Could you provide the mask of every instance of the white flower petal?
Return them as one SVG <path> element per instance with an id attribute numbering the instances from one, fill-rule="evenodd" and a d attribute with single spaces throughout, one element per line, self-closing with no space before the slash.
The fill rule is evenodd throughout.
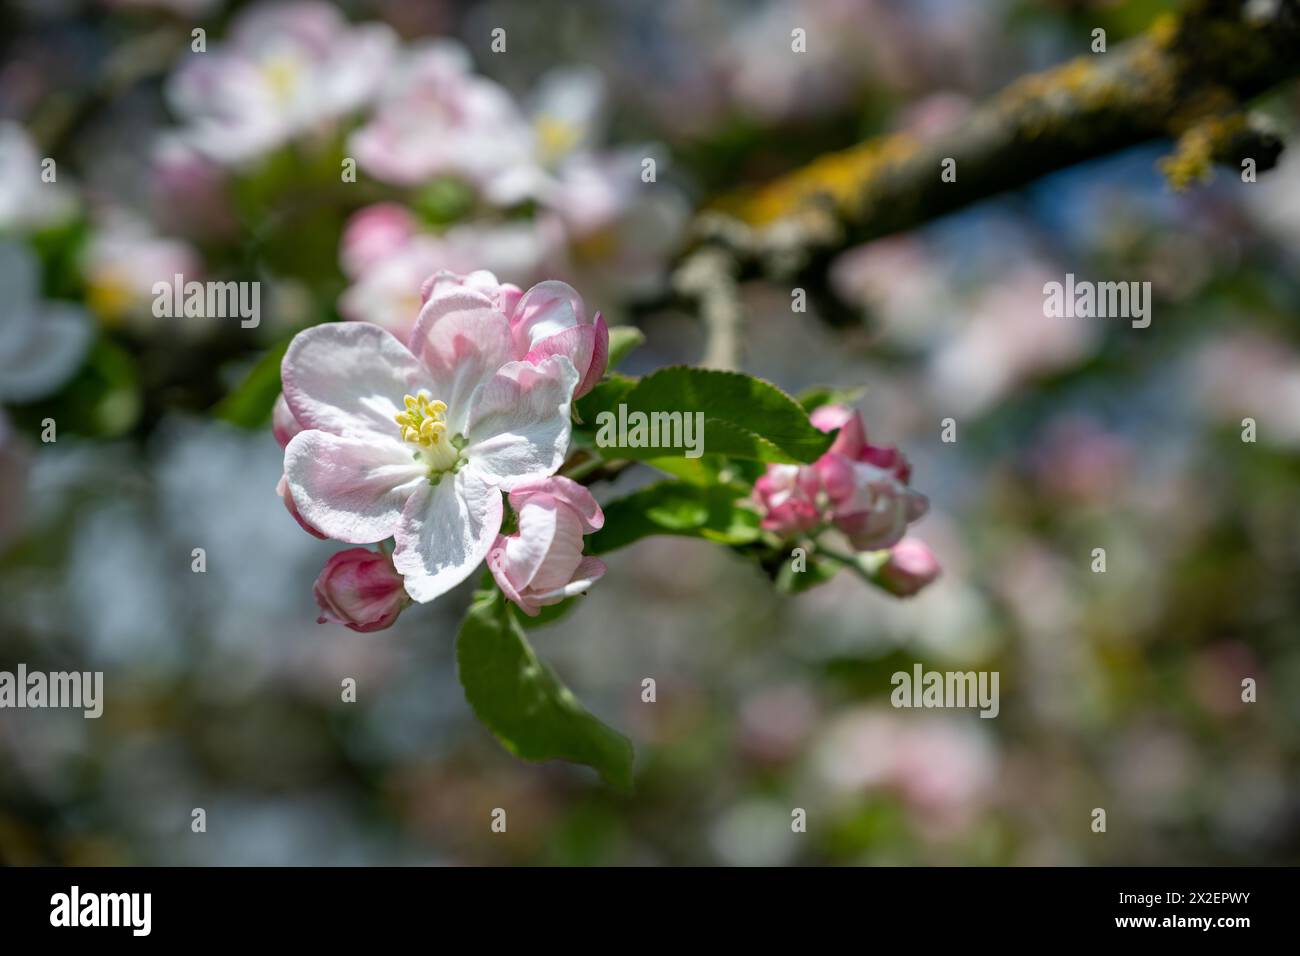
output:
<path id="1" fill-rule="evenodd" d="M 394 566 L 404 576 L 406 590 L 415 601 L 423 603 L 433 600 L 466 579 L 484 560 L 500 529 L 503 515 L 503 501 L 498 490 L 468 469 L 463 469 L 454 476 L 446 475 L 436 486 L 424 485 L 410 498 L 395 534 Z"/>
<path id="2" fill-rule="evenodd" d="M 509 323 L 503 315 L 489 308 L 442 311 L 440 300 L 432 299 L 424 306 L 411 337 L 411 351 L 424 363 L 433 382 L 433 397 L 447 403 L 446 420 L 450 434 L 464 433 L 474 394 L 493 377 L 502 366 L 513 359 Z"/>
<path id="3" fill-rule="evenodd" d="M 395 534 L 407 499 L 426 482 L 426 467 L 415 461 L 409 448 L 395 437 L 388 439 L 354 435 L 340 436 L 317 430 L 299 432 L 290 442 L 285 451 L 285 472 L 294 504 L 305 521 L 329 537 L 346 543 L 365 544 L 381 541 Z"/>
<path id="4" fill-rule="evenodd" d="M 317 429 L 337 435 L 374 434 L 396 438 L 399 430 L 393 418 L 404 409 L 403 397 L 432 386 L 420 362 L 393 335 L 377 326 L 357 321 L 314 326 L 295 336 L 282 362 L 283 393 L 292 413 L 304 429 Z"/>
<path id="5" fill-rule="evenodd" d="M 543 478 L 555 472 L 563 462 L 570 435 L 570 404 L 579 375 L 566 356 L 552 356 L 536 366 L 523 362 L 507 363 L 478 395 L 470 411 L 466 432 L 468 465 L 508 491 L 521 482 Z"/>

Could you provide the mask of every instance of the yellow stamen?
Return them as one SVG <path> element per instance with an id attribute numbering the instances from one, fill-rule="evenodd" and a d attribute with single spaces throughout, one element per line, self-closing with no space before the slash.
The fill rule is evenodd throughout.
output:
<path id="1" fill-rule="evenodd" d="M 455 454 L 447 438 L 447 426 L 445 420 L 446 404 L 439 400 L 433 400 L 422 390 L 418 396 L 405 396 L 403 401 L 406 411 L 395 415 L 395 421 L 404 440 L 428 450 Z"/>

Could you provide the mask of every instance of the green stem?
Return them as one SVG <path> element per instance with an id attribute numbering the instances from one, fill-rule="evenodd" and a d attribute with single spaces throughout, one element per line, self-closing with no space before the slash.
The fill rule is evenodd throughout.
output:
<path id="1" fill-rule="evenodd" d="M 845 553 L 829 547 L 819 540 L 814 539 L 813 544 L 818 554 L 852 570 L 865 581 L 872 584 L 876 583 L 873 577 L 860 563 L 856 555 Z"/>

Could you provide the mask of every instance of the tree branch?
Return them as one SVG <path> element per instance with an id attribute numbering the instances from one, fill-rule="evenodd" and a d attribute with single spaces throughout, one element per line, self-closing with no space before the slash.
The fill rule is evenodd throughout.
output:
<path id="1" fill-rule="evenodd" d="M 978 109 L 952 133 L 926 142 L 904 133 L 880 137 L 826 156 L 751 193 L 726 198 L 696 218 L 692 246 L 680 269 L 698 269 L 701 247 L 724 252 L 729 262 L 709 261 L 709 272 L 736 280 L 759 274 L 780 281 L 823 274 L 830 257 L 851 245 L 909 228 L 1001 192 L 1018 188 L 1056 170 L 1154 139 L 1173 137 L 1178 150 L 1162 167 L 1177 189 L 1207 177 L 1211 162 L 1236 162 L 1249 155 L 1261 171 L 1275 164 L 1282 142 L 1242 112 L 1244 102 L 1300 72 L 1300 0 L 1248 4 L 1242 0 L 1196 0 L 1182 16 L 1163 15 L 1142 35 L 1108 52 L 1083 56 L 1054 69 L 1020 79 Z M 941 177 L 944 159 L 956 160 L 956 180 L 946 183 Z M 692 282 L 678 283 L 679 291 L 692 291 Z M 722 345 L 735 329 L 722 330 Z"/>

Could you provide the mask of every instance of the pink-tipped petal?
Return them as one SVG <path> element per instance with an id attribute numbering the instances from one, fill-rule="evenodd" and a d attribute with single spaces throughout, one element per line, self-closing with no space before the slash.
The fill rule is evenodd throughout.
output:
<path id="1" fill-rule="evenodd" d="M 518 512 L 534 495 L 546 495 L 571 508 L 582 522 L 584 535 L 603 528 L 604 516 L 599 505 L 586 487 L 565 476 L 555 475 L 547 478 L 516 484 L 510 494 L 510 504 Z"/>
<path id="2" fill-rule="evenodd" d="M 523 294 L 516 307 L 512 322 L 517 354 L 525 355 L 544 339 L 576 326 L 592 325 L 586 318 L 585 304 L 577 291 L 566 283 L 556 280 L 549 280 L 536 284 Z"/>
<path id="3" fill-rule="evenodd" d="M 591 359 L 586 372 L 575 391 L 575 399 L 583 396 L 590 392 L 606 373 L 609 357 L 609 328 L 601 313 L 597 313 L 595 320 L 595 341 Z"/>
<path id="4" fill-rule="evenodd" d="M 844 405 L 826 405 L 818 408 L 810 415 L 810 420 L 813 425 L 823 432 L 839 431 L 829 451 L 849 459 L 857 459 L 867 446 L 865 427 L 859 412 Z"/>
<path id="5" fill-rule="evenodd" d="M 314 527 L 303 518 L 296 506 L 288 486 L 287 476 L 282 474 L 277 484 L 276 493 L 281 499 L 287 511 L 304 530 L 316 538 L 327 540 L 327 536 Z"/>
<path id="6" fill-rule="evenodd" d="M 289 407 L 282 392 L 277 398 L 273 406 L 272 423 L 273 433 L 281 448 L 286 447 L 291 439 L 302 430 L 300 426 Z"/>

